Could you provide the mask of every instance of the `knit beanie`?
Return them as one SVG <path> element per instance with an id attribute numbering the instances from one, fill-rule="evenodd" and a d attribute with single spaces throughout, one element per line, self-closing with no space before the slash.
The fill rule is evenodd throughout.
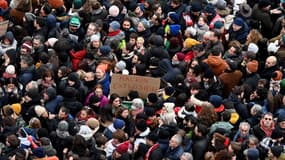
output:
<path id="1" fill-rule="evenodd" d="M 99 41 L 100 40 L 100 36 L 99 36 L 96 34 L 95 34 L 91 36 L 90 40 L 91 42 L 95 41 Z"/>
<path id="2" fill-rule="evenodd" d="M 254 43 L 250 43 L 248 46 L 248 47 L 247 51 L 250 52 L 252 52 L 256 54 L 259 50 L 259 47 Z"/>
<path id="3" fill-rule="evenodd" d="M 110 6 L 110 7 L 108 11 L 110 16 L 115 17 L 117 17 L 118 16 L 120 11 L 118 6 L 114 5 Z"/>
<path id="4" fill-rule="evenodd" d="M 120 153 L 118 154 L 123 154 L 127 152 L 129 147 L 129 142 L 127 141 L 125 142 L 124 142 L 121 144 L 116 148 L 116 152 Z"/>
<path id="5" fill-rule="evenodd" d="M 179 23 L 179 15 L 177 13 L 173 12 L 169 12 L 168 15 L 168 17 L 176 23 Z"/>
<path id="6" fill-rule="evenodd" d="M 5 70 L 5 72 L 11 75 L 15 74 L 15 69 L 14 65 L 8 65 Z"/>
<path id="7" fill-rule="evenodd" d="M 247 66 L 248 72 L 249 70 L 252 74 L 253 73 L 257 72 L 258 68 L 258 61 L 254 60 L 249 62 L 248 62 L 246 66 Z"/>
<path id="8" fill-rule="evenodd" d="M 144 103 L 142 99 L 140 98 L 136 98 L 132 100 L 131 110 L 132 109 L 144 108 Z"/>
<path id="9" fill-rule="evenodd" d="M 75 16 L 73 16 L 70 20 L 69 25 L 73 26 L 77 26 L 75 27 L 79 28 L 81 24 L 79 17 Z"/>
<path id="10" fill-rule="evenodd" d="M 21 46 L 21 48 L 23 48 L 27 50 L 29 52 L 31 52 L 32 48 L 32 42 L 28 41 L 24 42 Z"/>
<path id="11" fill-rule="evenodd" d="M 18 116 L 21 112 L 21 104 L 19 103 L 15 103 L 11 105 L 11 107 L 15 114 L 16 113 Z"/>
<path id="12" fill-rule="evenodd" d="M 56 9 L 63 6 L 64 5 L 64 1 L 62 0 L 48 0 L 48 2 L 54 10 L 55 9 Z"/>
<path id="13" fill-rule="evenodd" d="M 181 52 L 179 52 L 174 55 L 176 55 L 178 60 L 181 61 L 183 61 L 185 57 L 185 54 Z"/>
<path id="14" fill-rule="evenodd" d="M 278 123 L 281 122 L 285 121 L 285 115 L 284 114 L 280 114 L 279 116 L 278 114 L 277 121 Z"/>
<path id="15" fill-rule="evenodd" d="M 105 46 L 101 46 L 100 48 L 100 52 L 102 55 L 103 56 L 108 56 L 111 51 L 111 47 L 106 45 Z"/>
<path id="16" fill-rule="evenodd" d="M 126 63 L 124 61 L 120 60 L 120 61 L 116 63 L 116 68 L 117 68 L 121 71 L 125 69 L 126 67 Z"/>
<path id="17" fill-rule="evenodd" d="M 239 18 L 235 18 L 233 24 L 237 25 L 238 26 L 243 26 L 244 22 L 241 18 L 237 17 Z"/>
<path id="18" fill-rule="evenodd" d="M 68 131 L 69 127 L 69 125 L 67 121 L 63 120 L 62 120 L 58 123 L 57 130 L 62 131 Z"/>
<path id="19" fill-rule="evenodd" d="M 283 75 L 281 71 L 278 70 L 274 72 L 272 78 L 274 79 L 272 80 L 278 81 L 282 80 Z"/>
<path id="20" fill-rule="evenodd" d="M 6 34 L 4 36 L 4 38 L 8 39 L 10 42 L 12 44 L 14 40 L 14 36 L 12 32 L 10 31 L 6 32 Z"/>
<path id="21" fill-rule="evenodd" d="M 108 25 L 115 31 L 116 31 L 120 29 L 120 23 L 117 21 L 113 21 Z"/>
<path id="22" fill-rule="evenodd" d="M 46 110 L 43 106 L 37 105 L 36 105 L 34 110 L 35 110 L 36 115 L 39 117 L 41 117 L 44 112 L 46 112 Z"/>
<path id="23" fill-rule="evenodd" d="M 209 102 L 216 108 L 220 107 L 220 105 L 221 105 L 223 100 L 221 96 L 217 95 L 211 95 L 209 99 Z"/>
<path id="24" fill-rule="evenodd" d="M 200 44 L 200 42 L 196 40 L 191 38 L 187 38 L 184 43 L 185 43 L 185 48 L 191 48 L 196 45 L 199 44 Z"/>
<path id="25" fill-rule="evenodd" d="M 214 28 L 217 29 L 222 29 L 220 28 L 224 27 L 224 23 L 220 21 L 216 21 L 214 24 Z"/>
<path id="26" fill-rule="evenodd" d="M 57 38 L 51 37 L 53 38 L 49 38 L 47 41 L 49 46 L 51 47 L 55 46 L 53 45 L 59 40 Z"/>
<path id="27" fill-rule="evenodd" d="M 8 8 L 8 2 L 5 0 L 0 0 L 0 8 L 4 9 L 4 10 Z"/>
<path id="28" fill-rule="evenodd" d="M 119 119 L 115 119 L 113 123 L 115 129 L 123 129 L 121 128 L 125 127 L 125 122 L 123 120 Z"/>

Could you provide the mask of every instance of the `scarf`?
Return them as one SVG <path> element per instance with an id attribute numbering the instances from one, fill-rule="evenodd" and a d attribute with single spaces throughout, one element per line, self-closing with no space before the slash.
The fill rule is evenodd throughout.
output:
<path id="1" fill-rule="evenodd" d="M 145 156 L 144 160 L 149 160 L 149 157 L 152 152 L 158 148 L 159 148 L 159 144 L 157 143 L 155 144 L 154 145 L 150 147 Z"/>
<path id="2" fill-rule="evenodd" d="M 117 30 L 117 31 L 110 32 L 109 31 L 108 36 L 112 36 L 110 37 L 115 36 L 119 34 L 121 30 Z"/>

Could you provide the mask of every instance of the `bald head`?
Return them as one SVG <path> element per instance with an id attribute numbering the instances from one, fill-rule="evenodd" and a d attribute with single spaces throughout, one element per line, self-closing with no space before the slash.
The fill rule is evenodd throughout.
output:
<path id="1" fill-rule="evenodd" d="M 275 66 L 277 63 L 277 58 L 274 56 L 270 56 L 266 59 L 265 68 L 269 68 Z"/>

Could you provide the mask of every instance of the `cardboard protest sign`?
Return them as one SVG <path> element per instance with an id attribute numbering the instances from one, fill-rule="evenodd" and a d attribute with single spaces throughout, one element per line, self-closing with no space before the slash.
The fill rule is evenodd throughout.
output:
<path id="1" fill-rule="evenodd" d="M 141 98 L 146 98 L 149 93 L 154 92 L 155 92 L 159 89 L 160 85 L 160 78 L 156 78 L 141 76 L 129 75 L 113 74 L 110 88 L 110 93 L 117 93 L 121 96 L 127 96 L 129 92 L 129 91 L 134 90 L 138 91 Z"/>
<path id="2" fill-rule="evenodd" d="M 0 36 L 6 35 L 5 34 L 9 25 L 9 20 L 5 20 L 7 21 L 0 22 Z"/>

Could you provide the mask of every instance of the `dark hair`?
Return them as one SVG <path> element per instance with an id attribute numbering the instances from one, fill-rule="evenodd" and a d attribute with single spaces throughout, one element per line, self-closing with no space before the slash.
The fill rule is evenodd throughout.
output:
<path id="1" fill-rule="evenodd" d="M 115 93 L 112 93 L 110 96 L 109 100 L 109 104 L 112 104 L 113 102 L 116 98 L 120 98 L 119 94 Z"/>
<path id="2" fill-rule="evenodd" d="M 12 134 L 8 136 L 7 135 L 7 140 L 10 145 L 11 148 L 18 148 L 19 144 L 20 146 L 20 141 L 16 135 Z"/>
<path id="3" fill-rule="evenodd" d="M 49 61 L 49 57 L 47 53 L 45 52 L 40 52 L 39 55 L 39 60 L 44 64 L 48 63 Z"/>
<path id="4" fill-rule="evenodd" d="M 35 20 L 36 20 L 37 24 L 39 24 L 40 27 L 44 27 L 46 24 L 46 19 L 40 16 L 37 16 Z"/>
<path id="5" fill-rule="evenodd" d="M 10 84 L 14 84 L 17 88 L 19 85 L 18 80 L 16 78 L 10 77 L 11 78 L 6 78 L 5 80 L 5 84 L 7 85 Z"/>
<path id="6" fill-rule="evenodd" d="M 52 8 L 49 3 L 44 3 L 42 7 L 45 14 L 47 15 L 51 13 L 52 9 Z"/>
<path id="7" fill-rule="evenodd" d="M 208 133 L 208 129 L 206 125 L 202 123 L 198 123 L 197 126 L 198 132 L 199 132 L 203 135 L 201 136 L 206 136 Z"/>
<path id="8" fill-rule="evenodd" d="M 223 120 L 227 122 L 230 120 L 231 116 L 231 112 L 230 112 L 226 110 L 226 111 L 223 112 L 222 115 Z"/>
<path id="9" fill-rule="evenodd" d="M 21 61 L 22 61 L 28 65 L 28 66 L 32 66 L 34 61 L 33 62 L 33 58 L 29 55 L 21 55 Z"/>
<path id="10" fill-rule="evenodd" d="M 70 112 L 70 109 L 65 106 L 62 105 L 60 108 L 61 111 L 65 113 L 66 113 L 67 116 Z"/>

